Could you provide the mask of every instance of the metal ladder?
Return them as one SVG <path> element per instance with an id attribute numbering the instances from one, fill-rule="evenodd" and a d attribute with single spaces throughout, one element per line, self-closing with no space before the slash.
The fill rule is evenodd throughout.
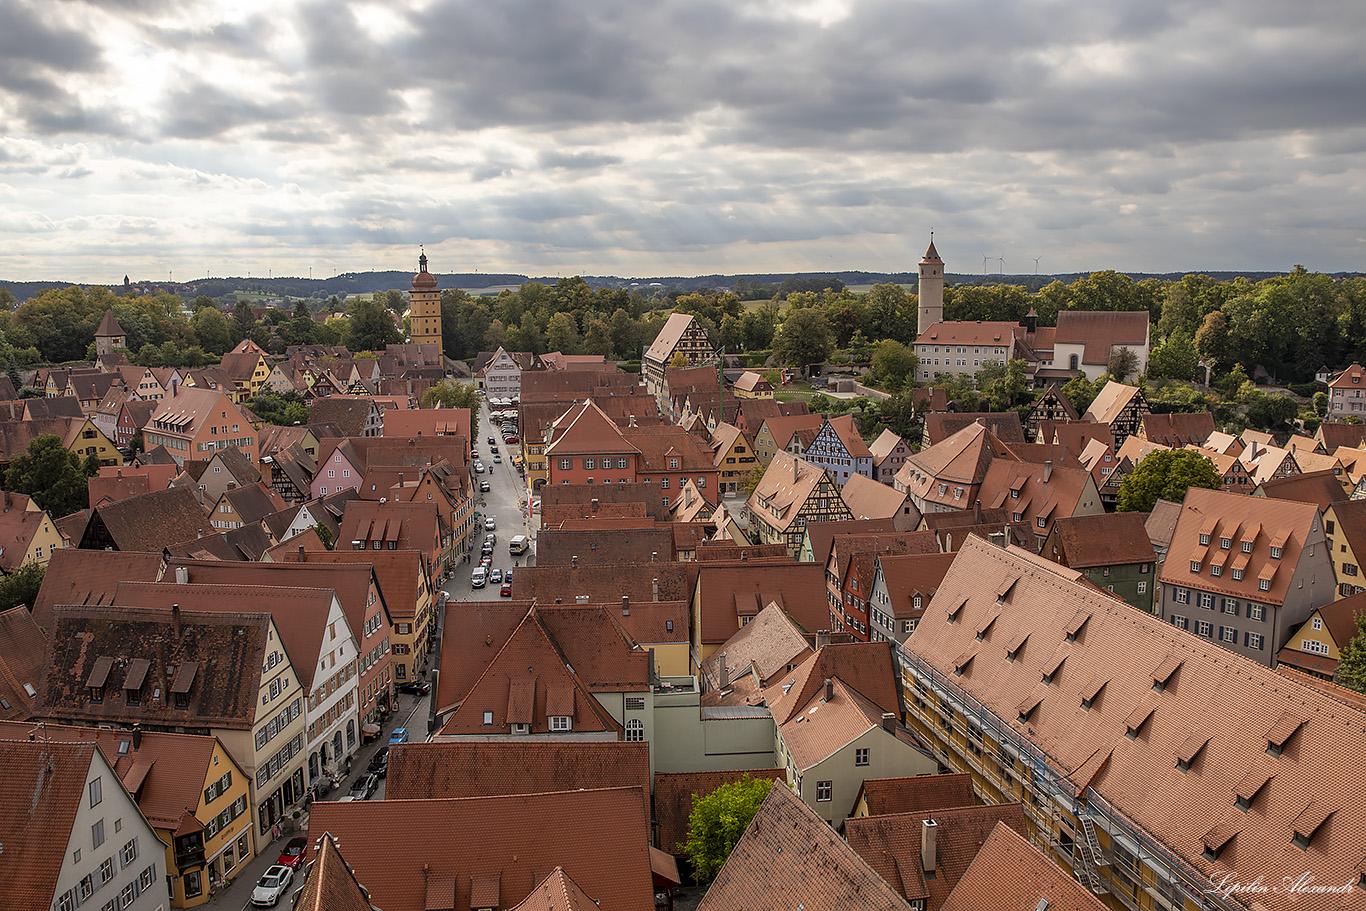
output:
<path id="1" fill-rule="evenodd" d="M 1083 816 L 1080 820 L 1086 839 L 1086 843 L 1091 855 L 1091 859 L 1096 867 L 1107 866 L 1108 862 L 1103 853 L 1098 841 L 1092 819 L 1088 816 Z"/>
<path id="2" fill-rule="evenodd" d="M 1108 891 L 1098 872 L 1098 867 L 1108 865 L 1097 840 L 1092 820 L 1088 817 L 1081 817 L 1080 821 L 1085 838 L 1086 846 L 1079 846 L 1077 853 L 1079 861 L 1075 868 L 1076 875 L 1081 882 L 1088 887 L 1093 894 L 1102 895 Z"/>

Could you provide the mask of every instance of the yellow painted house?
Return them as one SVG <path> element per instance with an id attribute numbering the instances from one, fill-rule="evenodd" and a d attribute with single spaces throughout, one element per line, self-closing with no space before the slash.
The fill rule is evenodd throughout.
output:
<path id="1" fill-rule="evenodd" d="M 1366 592 L 1332 602 L 1314 611 L 1299 627 L 1292 630 L 1278 656 L 1278 662 L 1324 679 L 1333 680 L 1341 659 L 1341 650 L 1357 635 L 1356 614 L 1366 615 Z"/>
<path id="2" fill-rule="evenodd" d="M 25 563 L 33 562 L 46 565 L 55 551 L 64 546 L 63 538 L 46 512 L 41 509 L 26 495 L 3 491 L 0 496 L 0 573 L 12 573 Z"/>
<path id="3" fill-rule="evenodd" d="M 256 854 L 256 841 L 252 830 L 248 778 L 215 736 L 49 724 L 43 726 L 43 736 L 50 741 L 96 743 L 163 844 L 171 907 L 188 908 L 203 905 L 226 880 L 242 873 Z M 30 723 L 4 722 L 0 724 L 0 738 L 27 738 L 34 727 Z"/>
<path id="4" fill-rule="evenodd" d="M 94 424 L 93 420 L 88 417 L 68 419 L 67 431 L 63 437 L 63 443 L 68 450 L 75 453 L 83 459 L 88 455 L 94 455 L 101 465 L 108 466 L 123 465 L 123 458 L 114 442 Z"/>
<path id="5" fill-rule="evenodd" d="M 1337 584 L 1336 597 L 1341 599 L 1366 591 L 1366 578 L 1362 577 L 1361 560 L 1357 550 L 1366 553 L 1366 500 L 1349 500 L 1331 504 L 1323 513 L 1325 535 Z"/>

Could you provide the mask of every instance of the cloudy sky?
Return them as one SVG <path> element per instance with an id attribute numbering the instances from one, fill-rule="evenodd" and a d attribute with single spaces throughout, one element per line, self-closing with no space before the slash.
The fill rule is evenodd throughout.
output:
<path id="1" fill-rule="evenodd" d="M 412 267 L 422 242 L 437 272 L 654 275 L 844 269 L 913 270 L 932 227 L 949 271 L 998 270 L 1039 271 L 1235 269 L 1360 269 L 1366 232 L 1366 3 L 1350 0 L 575 0 L 0 0 L 0 279 L 110 281 L 232 275 L 310 275 Z"/>

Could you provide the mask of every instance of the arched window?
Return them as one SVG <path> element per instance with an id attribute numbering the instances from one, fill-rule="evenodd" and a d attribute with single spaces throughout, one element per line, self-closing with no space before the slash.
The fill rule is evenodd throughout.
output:
<path id="1" fill-rule="evenodd" d="M 644 738 L 644 725 L 642 721 L 638 719 L 632 719 L 627 721 L 625 728 L 625 740 L 628 742 L 643 742 Z"/>
<path id="2" fill-rule="evenodd" d="M 1078 355 L 1072 354 L 1069 358 L 1069 369 L 1073 370 L 1077 370 L 1079 366 L 1079 360 Z"/>

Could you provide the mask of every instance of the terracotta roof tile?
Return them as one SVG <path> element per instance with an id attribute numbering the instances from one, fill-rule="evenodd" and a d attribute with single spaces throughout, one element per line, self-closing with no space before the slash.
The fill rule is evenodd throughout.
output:
<path id="1" fill-rule="evenodd" d="M 539 565 L 517 569 L 515 573 L 515 595 L 518 599 L 535 601 L 542 606 L 553 604 L 557 598 L 566 603 L 575 603 L 582 597 L 586 603 L 618 603 L 622 597 L 629 597 L 632 604 L 655 601 L 676 602 L 690 600 L 698 569 L 695 563 L 666 562 L 650 563 L 582 563 L 578 568 L 569 564 L 545 565 Z"/>
<path id="2" fill-rule="evenodd" d="M 649 745 L 645 743 L 523 740 L 458 741 L 439 740 L 427 743 L 410 743 L 390 747 L 386 799 L 433 799 L 479 797 L 612 787 L 636 787 L 641 790 L 643 807 L 649 807 L 650 783 Z"/>
<path id="3" fill-rule="evenodd" d="M 892 712 L 900 716 L 900 705 L 889 646 L 886 642 L 825 645 L 791 672 L 776 676 L 765 690 L 765 697 L 777 724 L 784 725 L 821 694 L 826 679 L 839 679 L 878 708 L 878 722 L 882 712 Z"/>
<path id="4" fill-rule="evenodd" d="M 591 897 L 558 865 L 524 900 L 511 911 L 599 911 L 599 902 Z"/>
<path id="5" fill-rule="evenodd" d="M 46 640 L 27 608 L 22 605 L 0 613 L 0 721 L 23 721 L 33 717 L 40 701 L 46 675 L 43 659 Z"/>
<path id="6" fill-rule="evenodd" d="M 293 898 L 292 911 L 379 911 L 370 902 L 368 892 L 356 878 L 354 872 L 344 859 L 330 834 L 325 832 L 314 840 L 313 856 L 306 871 L 303 884 Z"/>
<path id="7" fill-rule="evenodd" d="M 5 900 L 14 907 L 38 909 L 53 906 L 60 873 L 66 857 L 65 850 L 54 850 L 54 846 L 65 846 L 77 837 L 73 827 L 85 793 L 85 782 L 96 752 L 93 744 L 0 740 L 0 767 L 5 769 L 6 786 L 0 790 L 0 844 L 4 846 Z"/>
<path id="8" fill-rule="evenodd" d="M 215 533 L 193 491 L 183 488 L 169 488 L 102 505 L 94 510 L 81 542 L 83 549 L 104 549 L 109 541 L 119 551 L 129 551 L 158 553 L 164 548 Z"/>
<path id="9" fill-rule="evenodd" d="M 909 905 L 820 818 L 781 782 L 776 782 L 700 903 L 697 911 L 792 911 L 797 908 L 838 909 L 845 911 L 908 911 Z"/>
<path id="10" fill-rule="evenodd" d="M 1245 882 L 1262 875 L 1269 883 L 1304 873 L 1306 853 L 1292 843 L 1293 825 L 1312 800 L 1334 809 L 1308 848 L 1317 882 L 1354 881 L 1364 852 L 1360 834 L 1366 827 L 1366 785 L 1353 771 L 1360 763 L 1365 713 L 1079 583 L 1074 573 L 1017 551 L 972 542 L 959 557 L 926 616 L 908 642 L 910 658 L 943 670 L 966 648 L 975 655 L 971 668 L 953 682 L 1042 753 L 1039 760 L 1078 789 L 1088 784 L 1097 796 L 1181 857 L 1194 883 L 1229 870 Z M 1241 828 L 1214 862 L 1203 859 L 1205 836 L 1233 805 L 1235 790 L 1258 790 Z M 1126 737 L 1126 720 L 1153 689 L 1153 673 L 1176 657 L 1182 663 L 1162 689 L 1155 712 L 1136 738 Z M 1017 721 L 1015 707 L 1039 686 L 1041 673 L 1061 649 L 1065 658 L 1025 728 Z M 988 612 L 997 610 L 995 590 L 1010 577 L 1018 581 L 987 642 L 976 642 L 972 630 Z M 1016 661 L 1008 661 L 999 643 L 1020 630 L 1029 630 L 1031 647 Z M 1195 731 L 1210 738 L 1187 769 L 1178 768 L 1174 759 Z M 1088 711 L 1080 705 L 1079 692 L 1099 676 L 1107 678 L 1104 690 Z M 1292 895 L 1260 896 L 1269 911 L 1301 906 Z M 1282 736 L 1303 718 L 1279 757 L 1268 755 L 1268 741 Z M 958 623 L 944 622 L 950 607 L 958 610 Z M 1064 642 L 1067 628 L 1078 629 L 1074 642 Z"/>
<path id="11" fill-rule="evenodd" d="M 701 563 L 698 567 L 698 604 L 701 644 L 723 643 L 741 628 L 741 607 L 747 613 L 756 614 L 771 602 L 776 602 L 807 634 L 829 627 L 829 608 L 825 597 L 824 566 L 798 563 L 752 565 Z"/>
<path id="12" fill-rule="evenodd" d="M 802 630 L 774 603 L 761 609 L 753 620 L 745 625 L 703 662 L 700 672 L 708 682 L 708 688 L 719 688 L 722 677 L 720 663 L 724 656 L 727 671 L 726 678 L 728 682 L 738 677 L 753 665 L 762 684 L 776 674 L 784 673 L 789 665 L 800 663 L 813 653 Z"/>
<path id="13" fill-rule="evenodd" d="M 1005 822 L 998 823 L 941 907 L 941 911 L 977 911 L 986 907 L 1000 911 L 1035 911 L 1046 906 L 1049 911 L 1103 911 L 1108 907 L 1051 859 L 1036 848 Z"/>
<path id="14" fill-rule="evenodd" d="M 846 821 L 845 828 L 850 847 L 908 900 L 925 902 L 926 911 L 938 911 L 975 857 L 990 833 L 998 823 L 1003 823 L 1024 835 L 1026 831 L 1023 808 L 1018 802 L 996 805 L 964 806 L 906 813 L 852 818 Z M 922 859 L 922 832 L 927 816 L 936 822 L 934 877 L 926 876 Z"/>
<path id="15" fill-rule="evenodd" d="M 1146 310 L 1132 311 L 1083 311 L 1063 310 L 1058 312 L 1054 346 L 1065 344 L 1083 344 L 1082 363 L 1097 366 L 1108 366 L 1113 347 L 1145 349 L 1148 343 L 1150 317 Z"/>
<path id="16" fill-rule="evenodd" d="M 919 813 L 950 807 L 972 806 L 976 802 L 970 773 L 945 774 L 873 779 L 865 780 L 859 796 L 865 802 L 870 816 Z"/>
<path id="17" fill-rule="evenodd" d="M 1066 565 L 1074 569 L 1142 563 L 1151 564 L 1156 563 L 1156 554 L 1140 513 L 1104 513 L 1096 515 L 1060 517 L 1054 520 L 1054 533 L 1062 550 L 1059 556 Z"/>
<path id="18" fill-rule="evenodd" d="M 907 497 L 905 493 L 856 473 L 852 473 L 839 494 L 857 519 L 891 518 L 900 514 L 905 506 Z"/>
<path id="19" fill-rule="evenodd" d="M 1002 444 L 1025 443 L 1022 425 L 1018 414 L 1014 412 L 969 413 L 965 412 L 944 412 L 925 414 L 925 432 L 927 441 L 931 446 L 944 441 L 965 429 L 979 422 L 989 430 Z"/>
<path id="20" fill-rule="evenodd" d="M 310 841 L 329 832 L 343 851 L 349 852 L 357 880 L 369 888 L 372 902 L 385 911 L 424 911 L 431 907 L 471 908 L 471 889 L 476 877 L 499 876 L 498 906 L 511 907 L 526 899 L 556 866 L 560 866 L 602 903 L 603 911 L 654 911 L 646 808 L 639 787 L 631 787 L 478 798 L 315 803 L 310 814 Z M 429 886 L 453 890 L 453 900 L 441 893 L 439 905 L 428 904 Z M 542 820 L 574 820 L 574 825 L 543 825 Z"/>

